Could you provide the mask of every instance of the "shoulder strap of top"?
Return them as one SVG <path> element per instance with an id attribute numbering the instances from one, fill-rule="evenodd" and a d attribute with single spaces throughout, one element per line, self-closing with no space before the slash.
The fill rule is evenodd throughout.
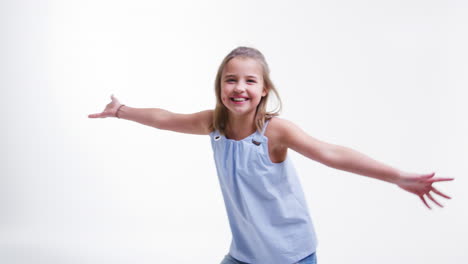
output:
<path id="1" fill-rule="evenodd" d="M 218 130 L 213 130 L 210 134 L 210 136 L 214 138 L 215 139 L 219 139 L 220 134 Z"/>
<path id="2" fill-rule="evenodd" d="M 252 142 L 253 143 L 258 146 L 263 142 L 265 141 L 264 139 L 264 135 L 267 127 L 269 123 L 269 122 L 272 119 L 265 121 L 264 125 L 260 134 L 257 130 L 257 132 L 255 132 L 253 137 Z"/>
<path id="3" fill-rule="evenodd" d="M 264 124 L 261 135 L 263 136 L 265 133 L 266 129 L 268 125 L 271 120 L 270 118 L 269 120 L 267 120 Z"/>

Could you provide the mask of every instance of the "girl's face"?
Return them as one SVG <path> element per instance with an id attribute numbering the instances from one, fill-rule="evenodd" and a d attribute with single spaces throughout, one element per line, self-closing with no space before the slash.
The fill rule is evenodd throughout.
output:
<path id="1" fill-rule="evenodd" d="M 228 62 L 223 69 L 221 83 L 221 98 L 223 103 L 230 113 L 231 114 L 242 116 L 251 113 L 255 113 L 257 107 L 262 97 L 267 94 L 264 84 L 262 66 L 256 60 L 249 58 L 235 57 Z"/>

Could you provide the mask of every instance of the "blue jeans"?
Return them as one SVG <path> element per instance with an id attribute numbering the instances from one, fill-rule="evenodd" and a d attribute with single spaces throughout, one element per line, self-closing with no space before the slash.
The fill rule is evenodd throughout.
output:
<path id="1" fill-rule="evenodd" d="M 314 253 L 310 255 L 296 263 L 293 264 L 316 264 L 317 262 L 316 254 L 314 251 Z M 228 254 L 224 257 L 224 258 L 221 264 L 247 264 L 249 263 L 242 262 L 234 258 Z"/>

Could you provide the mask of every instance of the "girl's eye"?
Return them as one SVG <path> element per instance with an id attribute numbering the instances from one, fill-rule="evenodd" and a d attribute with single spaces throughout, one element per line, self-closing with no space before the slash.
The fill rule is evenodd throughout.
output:
<path id="1" fill-rule="evenodd" d="M 227 79 L 226 82 L 236 82 L 236 79 Z M 247 80 L 247 82 L 253 83 L 257 82 L 254 80 Z"/>

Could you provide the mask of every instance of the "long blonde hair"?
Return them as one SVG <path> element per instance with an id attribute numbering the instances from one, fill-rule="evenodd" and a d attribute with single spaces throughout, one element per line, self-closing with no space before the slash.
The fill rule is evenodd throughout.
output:
<path id="1" fill-rule="evenodd" d="M 218 69 L 215 81 L 216 106 L 214 112 L 212 130 L 218 130 L 223 135 L 225 135 L 225 131 L 228 119 L 228 110 L 222 102 L 221 95 L 221 89 L 222 73 L 225 66 L 230 60 L 236 57 L 248 58 L 255 59 L 262 67 L 263 73 L 264 87 L 267 91 L 267 95 L 261 98 L 256 110 L 255 119 L 256 128 L 258 132 L 261 132 L 266 121 L 275 116 L 279 115 L 282 109 L 282 103 L 278 92 L 270 78 L 269 74 L 270 72 L 268 65 L 262 53 L 254 48 L 241 46 L 231 51 L 224 59 Z M 271 92 L 274 93 L 278 101 L 276 108 L 271 112 L 266 111 L 267 102 Z"/>

